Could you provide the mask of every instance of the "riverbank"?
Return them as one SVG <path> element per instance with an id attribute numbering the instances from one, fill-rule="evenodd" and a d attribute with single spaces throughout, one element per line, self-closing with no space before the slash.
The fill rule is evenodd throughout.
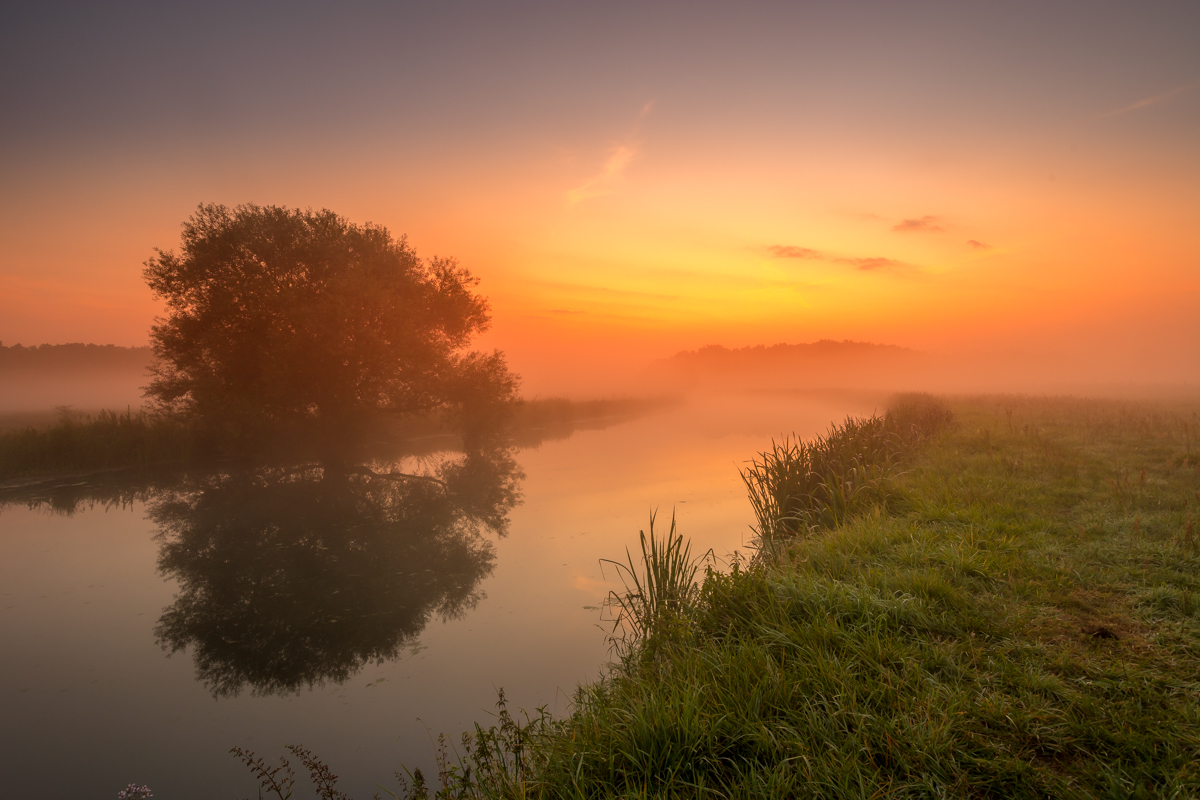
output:
<path id="1" fill-rule="evenodd" d="M 1188 797 L 1200 792 L 1200 468 L 1195 408 L 1139 406 L 1111 401 L 993 397 L 953 402 L 954 425 L 917 446 L 874 492 L 872 503 L 828 527 L 807 525 L 776 541 L 766 557 L 726 573 L 710 571 L 695 589 L 676 594 L 672 612 L 633 635 L 609 678 L 580 689 L 570 716 L 519 721 L 504 715 L 499 726 L 471 737 L 463 764 L 446 764 L 442 796 L 987 797 Z M 408 786 L 409 796 L 425 796 L 421 786 Z"/>
<path id="2" fill-rule="evenodd" d="M 64 407 L 56 412 L 28 413 L 0 415 L 0 480 L 25 482 L 117 470 L 206 466 L 229 459 L 231 450 L 201 426 L 137 410 L 82 412 Z M 575 401 L 562 398 L 538 398 L 516 402 L 504 420 L 501 436 L 516 446 L 536 446 L 539 442 L 568 436 L 575 430 L 607 425 L 673 407 L 681 402 L 675 397 L 651 397 Z M 396 454 L 419 455 L 459 447 L 461 437 L 452 421 L 433 413 L 422 417 L 391 418 L 380 416 L 363 426 L 370 432 L 360 454 L 363 458 L 387 458 Z M 306 456 L 312 448 L 299 437 L 290 437 L 272 448 L 272 454 L 295 457 Z"/>

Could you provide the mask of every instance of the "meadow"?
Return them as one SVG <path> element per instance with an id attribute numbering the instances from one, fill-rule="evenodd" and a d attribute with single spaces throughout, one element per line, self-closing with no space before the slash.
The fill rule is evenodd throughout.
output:
<path id="1" fill-rule="evenodd" d="M 1156 798 L 1200 795 L 1200 429 L 1195 409 L 1068 398 L 986 397 L 946 401 L 910 396 L 875 420 L 849 420 L 815 442 L 785 442 L 766 452 L 744 474 L 764 533 L 758 557 L 717 569 L 690 554 L 684 536 L 661 522 L 642 536 L 642 553 L 622 561 L 627 590 L 611 599 L 616 660 L 608 678 L 580 687 L 569 715 L 509 713 L 501 699 L 497 724 L 443 744 L 440 775 L 401 774 L 400 797 L 887 797 Z M 269 794 L 291 792 L 290 768 L 240 752 Z M 322 798 L 341 797 L 326 767 L 300 747 Z"/>

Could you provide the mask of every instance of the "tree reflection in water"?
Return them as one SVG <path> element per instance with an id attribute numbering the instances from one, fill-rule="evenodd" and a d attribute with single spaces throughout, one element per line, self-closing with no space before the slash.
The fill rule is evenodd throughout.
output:
<path id="1" fill-rule="evenodd" d="M 159 527 L 161 572 L 179 582 L 180 592 L 161 617 L 156 632 L 160 644 L 172 654 L 191 647 L 199 678 L 218 696 L 235 696 L 248 687 L 255 694 L 285 694 L 330 681 L 343 683 L 369 663 L 390 660 L 414 642 L 432 617 L 457 618 L 481 599 L 478 583 L 494 569 L 494 550 L 488 534 L 505 535 L 508 511 L 518 502 L 519 471 L 508 448 L 471 453 L 440 465 L 432 479 L 385 477 L 367 468 L 263 468 L 196 479 L 153 497 L 149 513 Z"/>

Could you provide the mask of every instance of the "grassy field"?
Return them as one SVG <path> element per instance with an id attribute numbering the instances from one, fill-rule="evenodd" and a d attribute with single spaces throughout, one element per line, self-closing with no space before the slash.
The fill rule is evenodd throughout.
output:
<path id="1" fill-rule="evenodd" d="M 620 661 L 608 679 L 579 689 L 573 711 L 564 719 L 502 715 L 498 726 L 469 735 L 438 777 L 412 779 L 398 794 L 411 797 L 1039 797 L 1176 798 L 1200 796 L 1200 453 L 1195 409 L 1138 406 L 1111 401 L 991 397 L 951 402 L 954 421 L 940 433 L 874 451 L 886 470 L 864 470 L 851 504 L 836 516 L 790 512 L 785 523 L 765 518 L 774 535 L 762 558 L 721 571 L 695 571 L 677 537 L 651 533 L 647 545 L 659 553 L 647 569 L 633 559 L 628 591 L 613 606 L 625 619 Z M 769 471 L 784 468 L 766 453 L 747 480 L 764 493 Z M 810 500 L 833 488 L 807 488 Z M 835 429 L 832 447 L 849 440 Z"/>

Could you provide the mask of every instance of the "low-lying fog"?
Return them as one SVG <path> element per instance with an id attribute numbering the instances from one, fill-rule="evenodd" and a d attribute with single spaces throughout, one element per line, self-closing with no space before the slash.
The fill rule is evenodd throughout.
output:
<path id="1" fill-rule="evenodd" d="M 1016 393 L 1143 397 L 1164 397 L 1200 394 L 1200 366 L 1187 358 L 1164 360 L 1166 352 L 1087 355 L 1055 353 L 931 353 L 895 346 L 825 340 L 809 344 L 784 344 L 733 349 L 714 345 L 656 360 L 614 357 L 555 358 L 542 354 L 511 352 L 508 361 L 523 378 L 522 394 L 527 397 L 563 396 L 577 399 L 740 390 L 755 391 L 851 389 L 885 392 L 918 390 L 951 393 Z M 153 358 L 150 349 L 73 344 L 34 347 L 0 346 L 0 413 L 15 417 L 49 418 L 56 408 L 64 406 L 80 411 L 139 409 Z"/>

